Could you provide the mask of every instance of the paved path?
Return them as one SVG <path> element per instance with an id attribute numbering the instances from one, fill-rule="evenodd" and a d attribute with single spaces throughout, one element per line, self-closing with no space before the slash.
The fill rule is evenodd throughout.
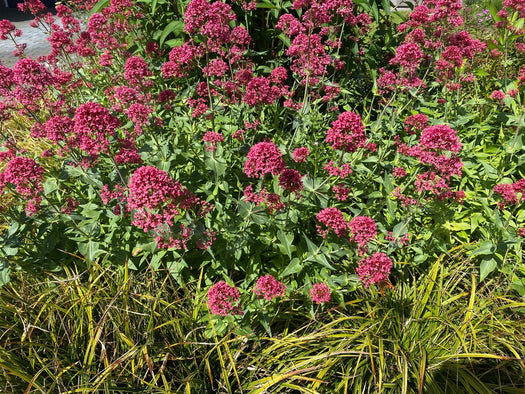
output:
<path id="1" fill-rule="evenodd" d="M 30 14 L 22 13 L 15 9 L 0 8 L 0 20 L 7 19 L 11 21 L 16 27 L 22 31 L 22 36 L 16 39 L 18 43 L 27 43 L 27 47 L 25 52 L 27 56 L 35 59 L 41 55 L 47 55 L 52 51 L 49 43 L 46 39 L 47 35 L 38 29 L 33 28 L 29 25 L 33 18 Z M 17 58 L 13 57 L 12 53 L 15 49 L 14 43 L 10 40 L 0 41 L 0 60 L 2 64 L 8 67 L 12 67 L 16 62 Z"/>

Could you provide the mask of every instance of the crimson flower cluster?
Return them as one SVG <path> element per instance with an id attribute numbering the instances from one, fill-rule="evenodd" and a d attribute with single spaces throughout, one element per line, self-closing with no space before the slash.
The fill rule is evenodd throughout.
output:
<path id="1" fill-rule="evenodd" d="M 395 56 L 390 60 L 390 64 L 401 67 L 399 72 L 384 69 L 380 69 L 380 75 L 377 82 L 380 93 L 386 93 L 397 89 L 420 88 L 424 89 L 427 85 L 419 78 L 418 71 L 424 72 L 423 67 L 427 67 L 434 62 L 435 54 L 439 55 L 433 66 L 438 81 L 446 86 L 448 90 L 458 90 L 464 85 L 470 84 L 475 81 L 475 76 L 467 73 L 475 56 L 486 49 L 486 45 L 477 39 L 473 39 L 466 30 L 458 30 L 463 24 L 463 20 L 459 13 L 462 5 L 460 0 L 426 0 L 414 8 L 407 22 L 399 25 L 399 31 L 406 33 L 404 41 L 396 50 Z M 453 79 L 461 68 L 464 76 L 458 82 Z"/>
<path id="2" fill-rule="evenodd" d="M 316 216 L 323 226 L 317 226 L 317 230 L 321 235 L 324 238 L 332 231 L 339 237 L 347 236 L 349 231 L 349 242 L 355 242 L 358 246 L 358 251 L 360 255 L 366 252 L 368 243 L 377 237 L 377 226 L 374 220 L 366 216 L 357 216 L 347 222 L 342 212 L 338 209 L 334 207 L 322 209 Z"/>
<path id="3" fill-rule="evenodd" d="M 257 193 L 253 191 L 253 186 L 249 184 L 244 190 L 244 194 L 246 201 L 256 204 L 256 206 L 266 206 L 270 213 L 271 214 L 282 211 L 286 206 L 284 202 L 281 201 L 281 195 L 272 192 L 268 192 L 264 187 Z"/>
<path id="4" fill-rule="evenodd" d="M 192 229 L 186 223 L 181 223 L 177 226 L 179 216 L 186 212 L 192 212 L 198 217 L 204 217 L 213 207 L 201 200 L 168 175 L 168 173 L 151 166 L 144 166 L 137 169 L 130 178 L 128 186 L 129 192 L 127 199 L 128 208 L 133 214 L 132 224 L 142 229 L 146 232 L 153 231 L 156 236 L 156 240 L 159 247 L 166 248 L 187 249 L 187 244 L 192 234 Z M 213 236 L 210 232 L 207 237 Z"/>
<path id="5" fill-rule="evenodd" d="M 326 143 L 331 144 L 331 148 L 335 150 L 341 150 L 347 152 L 354 152 L 359 148 L 364 147 L 366 143 L 365 128 L 360 116 L 352 111 L 342 112 L 338 117 L 339 118 L 332 123 L 332 128 L 327 131 Z"/>
<path id="6" fill-rule="evenodd" d="M 95 102 L 88 102 L 79 106 L 76 111 L 74 118 L 74 127 L 73 125 L 74 134 L 69 140 L 70 146 L 76 146 L 89 155 L 94 156 L 109 152 L 110 143 L 109 138 L 115 135 L 115 131 L 120 125 L 120 121 L 114 116 L 104 107 L 100 104 Z"/>
<path id="7" fill-rule="evenodd" d="M 221 316 L 236 315 L 243 315 L 244 313 L 239 303 L 241 295 L 238 289 L 224 281 L 220 281 L 212 286 L 208 291 L 208 308 L 212 314 Z M 286 293 L 286 286 L 271 275 L 265 275 L 258 279 L 253 289 L 253 292 L 257 298 L 263 298 L 269 301 L 280 297 L 284 297 Z M 331 297 L 331 293 L 330 289 L 326 283 L 314 283 L 309 291 L 309 296 L 312 302 L 322 304 L 330 301 Z"/>
<path id="8" fill-rule="evenodd" d="M 317 220 L 324 226 L 317 226 L 317 229 L 323 238 L 326 238 L 330 231 L 333 231 L 338 237 L 342 237 L 347 235 L 348 229 L 348 224 L 345 219 L 343 213 L 338 209 L 334 207 L 330 207 L 321 210 L 316 216 Z"/>
<path id="9" fill-rule="evenodd" d="M 367 288 L 372 284 L 387 280 L 393 265 L 392 260 L 385 254 L 381 252 L 378 252 L 373 255 L 360 260 L 357 267 L 356 272 L 360 279 Z"/>
<path id="10" fill-rule="evenodd" d="M 331 293 L 330 289 L 326 283 L 316 283 L 310 288 L 309 293 L 310 299 L 314 302 L 320 304 L 322 304 L 330 301 L 331 297 Z"/>
<path id="11" fill-rule="evenodd" d="M 508 205 L 518 205 L 521 201 L 525 200 L 525 178 L 517 181 L 517 182 L 509 184 L 501 183 L 503 184 L 498 184 L 493 188 L 494 192 L 502 196 L 503 200 L 498 203 L 498 206 L 502 209 Z"/>
<path id="12" fill-rule="evenodd" d="M 226 316 L 230 314 L 237 315 L 242 315 L 243 313 L 242 309 L 237 304 L 240 298 L 240 294 L 237 288 L 231 286 L 224 281 L 220 281 L 211 287 L 208 292 L 208 306 L 212 314 L 223 316 Z"/>
<path id="13" fill-rule="evenodd" d="M 278 147 L 271 141 L 264 141 L 252 146 L 247 156 L 247 159 L 244 166 L 244 171 L 247 176 L 254 178 L 264 177 L 264 175 L 270 173 L 273 175 L 279 175 L 285 167 L 285 163 L 282 157 L 282 154 Z"/>
<path id="14" fill-rule="evenodd" d="M 30 158 L 20 157 L 14 157 L 9 160 L 4 169 L 0 174 L 0 189 L 2 192 L 7 185 L 11 184 L 20 195 L 24 198 L 29 199 L 26 211 L 29 216 L 37 212 L 41 201 L 40 195 L 43 189 L 42 184 L 42 176 L 44 172 L 43 168 L 34 160 Z"/>
<path id="15" fill-rule="evenodd" d="M 419 139 L 419 144 L 410 147 L 405 144 L 400 142 L 400 137 L 396 135 L 396 142 L 398 146 L 398 152 L 403 155 L 412 157 L 416 159 L 429 170 L 417 175 L 414 184 L 415 189 L 419 193 L 429 192 L 433 199 L 439 200 L 452 199 L 461 201 L 464 196 L 462 191 L 452 192 L 450 183 L 452 176 L 461 176 L 463 164 L 460 158 L 457 154 L 461 151 L 462 145 L 456 131 L 447 125 L 435 125 L 424 128 Z M 415 200 L 403 196 L 399 189 L 396 189 L 394 195 L 406 204 L 412 204 Z"/>
<path id="16" fill-rule="evenodd" d="M 217 144 L 224 141 L 224 137 L 225 136 L 220 133 L 212 131 L 207 131 L 204 135 L 202 139 L 204 143 L 205 142 L 206 146 L 206 150 L 213 152 L 217 149 Z"/>
<path id="17" fill-rule="evenodd" d="M 286 287 L 283 283 L 278 281 L 271 275 L 265 275 L 258 279 L 253 291 L 256 296 L 260 298 L 262 297 L 270 302 L 274 298 L 283 297 L 286 292 Z"/>
<path id="18" fill-rule="evenodd" d="M 365 253 L 368 249 L 367 247 L 368 243 L 377 237 L 377 226 L 374 220 L 369 217 L 365 216 L 356 216 L 349 222 L 348 226 L 350 230 L 350 241 L 355 242 L 358 246 L 358 253 L 361 255 Z"/>

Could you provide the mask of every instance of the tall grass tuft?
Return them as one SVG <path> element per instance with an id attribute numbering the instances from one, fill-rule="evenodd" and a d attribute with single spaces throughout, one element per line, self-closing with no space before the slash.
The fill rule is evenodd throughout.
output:
<path id="1" fill-rule="evenodd" d="M 206 323 L 199 320 L 203 314 L 199 283 L 191 283 L 184 287 L 176 285 L 169 274 L 152 270 L 139 275 L 131 272 L 126 268 L 104 267 L 93 263 L 85 273 L 66 270 L 67 277 L 51 277 L 42 281 L 35 277 L 15 273 L 9 283 L 0 289 L 0 391 L 16 393 L 29 392 L 54 393 L 92 392 L 103 393 L 149 392 L 154 393 L 183 392 L 201 393 L 216 390 L 230 392 L 235 381 L 231 372 L 235 358 L 230 349 L 242 343 L 244 338 L 227 335 L 215 341 L 204 337 Z"/>

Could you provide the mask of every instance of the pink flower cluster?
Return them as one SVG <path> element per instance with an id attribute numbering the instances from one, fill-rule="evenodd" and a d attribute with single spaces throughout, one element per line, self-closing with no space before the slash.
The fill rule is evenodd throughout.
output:
<path id="1" fill-rule="evenodd" d="M 392 260 L 385 254 L 381 252 L 377 252 L 373 255 L 365 258 L 359 261 L 356 272 L 360 279 L 367 288 L 372 284 L 387 280 L 393 265 Z"/>
<path id="2" fill-rule="evenodd" d="M 364 126 L 360 116 L 354 112 L 348 111 L 339 115 L 338 119 L 332 122 L 332 128 L 327 131 L 326 143 L 331 144 L 331 148 L 348 152 L 354 152 L 359 148 L 365 147 L 366 139 Z"/>
<path id="3" fill-rule="evenodd" d="M 192 230 L 183 223 L 179 226 L 179 230 L 175 232 L 176 218 L 184 212 L 193 211 L 197 216 L 204 217 L 213 207 L 196 197 L 178 182 L 170 177 L 168 173 L 151 166 L 138 167 L 129 180 L 129 194 L 127 198 L 128 209 L 134 214 L 132 224 L 142 229 L 146 232 L 152 230 L 156 235 L 156 241 L 160 247 L 182 249 L 186 249 Z"/>
<path id="4" fill-rule="evenodd" d="M 404 41 L 396 50 L 395 56 L 391 59 L 390 64 L 400 66 L 400 72 L 389 71 L 381 68 L 378 83 L 381 94 L 398 89 L 405 90 L 409 88 L 427 88 L 418 75 L 418 71 L 424 72 L 422 66 L 431 68 L 436 74 L 437 80 L 450 90 L 457 90 L 473 81 L 475 77 L 471 74 L 466 78 L 455 79 L 456 71 L 460 69 L 468 71 L 475 56 L 485 50 L 486 45 L 479 40 L 473 39 L 466 30 L 457 30 L 464 22 L 458 11 L 463 7 L 460 0 L 426 0 L 414 8 L 408 21 L 399 25 L 399 31 L 406 33 Z"/>
<path id="5" fill-rule="evenodd" d="M 9 160 L 4 169 L 0 174 L 0 189 L 2 192 L 8 183 L 15 187 L 16 192 L 20 194 L 23 198 L 30 199 L 26 210 L 29 216 L 37 212 L 41 199 L 40 194 L 43 190 L 42 183 L 43 168 L 31 158 L 15 157 Z"/>
<path id="6" fill-rule="evenodd" d="M 145 60 L 138 56 L 130 56 L 126 61 L 124 68 L 124 77 L 131 87 L 148 87 L 153 85 L 154 81 L 148 78 L 154 75 L 153 74 Z"/>
<path id="7" fill-rule="evenodd" d="M 204 135 L 202 139 L 203 143 L 204 141 L 206 145 L 206 150 L 213 152 L 217 149 L 217 144 L 224 141 L 224 137 L 225 136 L 220 133 L 212 131 L 207 131 Z"/>
<path id="8" fill-rule="evenodd" d="M 340 201 L 345 201 L 348 197 L 351 191 L 352 190 L 348 187 L 343 185 L 334 185 L 332 189 L 334 192 L 336 199 Z"/>
<path id="9" fill-rule="evenodd" d="M 303 188 L 302 176 L 297 170 L 291 169 L 284 169 L 281 173 L 279 179 L 279 186 L 291 193 L 296 193 L 300 192 Z"/>
<path id="10" fill-rule="evenodd" d="M 294 161 L 298 163 L 301 162 L 305 162 L 310 153 L 309 149 L 306 147 L 301 147 L 296 149 L 295 149 L 292 154 L 293 158 Z"/>
<path id="11" fill-rule="evenodd" d="M 288 13 L 281 16 L 275 28 L 284 32 L 292 41 L 287 53 L 292 59 L 291 70 L 302 78 L 301 84 L 317 85 L 328 71 L 328 66 L 333 66 L 336 70 L 341 68 L 343 62 L 331 57 L 330 49 L 339 48 L 342 43 L 339 38 L 332 38 L 339 34 L 340 25 L 342 21 L 348 26 L 352 26 L 362 33 L 366 31 L 372 20 L 368 14 L 353 15 L 353 5 L 350 0 L 332 1 L 298 1 L 293 2 L 293 9 L 299 10 L 298 15 L 300 19 Z M 357 40 L 356 36 L 349 38 Z"/>
<path id="12" fill-rule="evenodd" d="M 265 205 L 271 214 L 282 211 L 286 207 L 285 203 L 281 201 L 281 196 L 275 193 L 268 193 L 265 188 L 261 189 L 259 193 L 255 193 L 253 190 L 253 186 L 249 184 L 244 190 L 244 194 L 246 201 L 254 203 L 257 206 Z"/>
<path id="13" fill-rule="evenodd" d="M 395 137 L 398 148 L 398 152 L 403 155 L 410 156 L 417 159 L 422 164 L 428 167 L 430 171 L 426 171 L 417 175 L 414 185 L 418 193 L 427 191 L 435 199 L 441 200 L 454 198 L 458 201 L 462 200 L 462 192 L 454 192 L 451 190 L 450 183 L 452 176 L 461 176 L 463 164 L 457 154 L 463 148 L 455 130 L 446 125 L 435 125 L 424 128 L 419 139 L 419 144 L 410 147 L 405 144 L 400 142 L 400 136 Z M 402 197 L 397 192 L 397 198 Z"/>
<path id="14" fill-rule="evenodd" d="M 346 178 L 353 173 L 353 171 L 349 163 L 344 163 L 344 164 L 340 166 L 336 166 L 332 160 L 331 160 L 325 165 L 324 169 L 332 176 L 338 177 L 342 179 Z"/>
<path id="15" fill-rule="evenodd" d="M 229 285 L 224 281 L 220 281 L 211 287 L 208 292 L 208 306 L 212 314 L 223 316 L 226 316 L 230 314 L 237 315 L 241 315 L 244 313 L 237 304 L 239 300 L 240 296 L 238 289 Z"/>
<path id="16" fill-rule="evenodd" d="M 420 145 L 428 151 L 435 151 L 439 152 L 446 151 L 457 153 L 461 150 L 462 146 L 456 131 L 448 126 L 446 125 L 436 125 L 427 127 L 424 129 L 420 137 Z"/>
<path id="17" fill-rule="evenodd" d="M 410 134 L 414 134 L 417 131 L 421 131 L 426 127 L 428 126 L 428 119 L 426 115 L 422 114 L 414 114 L 416 115 L 411 115 L 406 118 L 404 122 L 405 124 L 405 131 Z"/>
<path id="18" fill-rule="evenodd" d="M 345 219 L 342 212 L 338 209 L 334 207 L 330 207 L 321 210 L 316 216 L 317 220 L 322 223 L 323 226 L 317 226 L 317 230 L 322 237 L 326 238 L 330 231 L 333 231 L 338 237 L 342 237 L 347 235 L 348 229 L 348 224 Z"/>
<path id="19" fill-rule="evenodd" d="M 102 153 L 109 153 L 109 138 L 115 135 L 115 131 L 120 125 L 120 121 L 114 116 L 110 114 L 109 110 L 98 103 L 94 102 L 88 102 L 79 106 L 76 111 L 74 118 L 74 127 L 73 125 L 74 134 L 68 141 L 70 146 L 79 148 L 83 151 L 92 156 L 97 156 Z"/>
<path id="20" fill-rule="evenodd" d="M 22 31 L 16 28 L 16 26 L 10 21 L 6 19 L 2 20 L 0 20 L 0 40 L 6 40 L 10 38 L 19 37 L 22 35 Z"/>
<path id="21" fill-rule="evenodd" d="M 410 239 L 410 237 L 408 233 L 406 233 L 400 237 L 395 237 L 392 232 L 388 232 L 386 236 L 385 235 L 385 240 L 392 241 L 390 242 L 397 243 L 403 246 L 407 245 Z"/>
<path id="22" fill-rule="evenodd" d="M 283 297 L 286 292 L 286 286 L 282 283 L 278 281 L 271 275 L 266 275 L 259 278 L 253 290 L 254 294 L 259 298 L 263 297 L 266 300 L 270 301 L 274 298 Z"/>
<path id="23" fill-rule="evenodd" d="M 517 205 L 521 201 L 525 200 L 525 178 L 524 178 L 514 183 L 508 184 L 498 184 L 493 188 L 494 192 L 502 196 L 503 200 L 498 203 L 499 208 L 503 208 L 508 205 Z"/>
<path id="24" fill-rule="evenodd" d="M 356 216 L 348 222 L 346 221 L 342 212 L 338 209 L 334 207 L 322 209 L 316 216 L 323 226 L 317 226 L 317 230 L 324 239 L 331 230 L 339 237 L 345 236 L 349 233 L 349 242 L 355 242 L 358 246 L 358 253 L 361 255 L 366 252 L 368 243 L 377 237 L 377 226 L 374 220 L 366 216 Z"/>
<path id="25" fill-rule="evenodd" d="M 253 178 L 258 178 L 268 173 L 275 175 L 279 175 L 285 167 L 285 163 L 282 157 L 282 154 L 278 147 L 271 141 L 264 141 L 253 146 L 248 153 L 244 168 L 246 175 Z"/>
<path id="26" fill-rule="evenodd" d="M 365 216 L 356 216 L 349 222 L 348 226 L 350 230 L 350 241 L 355 242 L 358 246 L 358 253 L 361 255 L 365 253 L 368 249 L 367 247 L 368 243 L 377 237 L 377 226 L 374 220 L 369 217 Z"/>
<path id="27" fill-rule="evenodd" d="M 331 293 L 330 289 L 326 283 L 316 283 L 310 288 L 309 293 L 310 299 L 314 302 L 320 304 L 322 304 L 330 301 L 331 297 Z"/>

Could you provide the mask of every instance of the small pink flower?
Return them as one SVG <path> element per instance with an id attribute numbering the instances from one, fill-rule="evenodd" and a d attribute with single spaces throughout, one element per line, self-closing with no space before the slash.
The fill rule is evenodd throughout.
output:
<path id="1" fill-rule="evenodd" d="M 336 185 L 331 189 L 334 191 L 336 199 L 340 201 L 345 201 L 348 197 L 351 190 L 350 188 L 343 185 Z"/>
<path id="2" fill-rule="evenodd" d="M 302 176 L 297 170 L 291 169 L 284 169 L 281 173 L 279 179 L 279 184 L 283 189 L 287 190 L 291 193 L 293 192 L 297 193 L 303 189 Z"/>
<path id="3" fill-rule="evenodd" d="M 225 137 L 221 134 L 217 132 L 211 131 L 207 131 L 204 135 L 202 139 L 204 143 L 205 142 L 206 146 L 206 150 L 210 151 L 211 152 L 215 151 L 217 148 L 217 143 L 223 142 Z"/>
<path id="4" fill-rule="evenodd" d="M 393 171 L 393 176 L 397 178 L 401 178 L 407 175 L 407 172 L 405 168 L 401 167 L 395 167 Z"/>
<path id="5" fill-rule="evenodd" d="M 495 90 L 497 91 L 492 92 L 490 96 L 491 99 L 496 100 L 503 100 L 506 96 L 504 92 L 500 90 Z"/>
<path id="6" fill-rule="evenodd" d="M 265 141 L 255 144 L 250 150 L 247 156 L 247 159 L 245 163 L 244 170 L 247 176 L 257 178 L 271 172 L 272 175 L 277 175 L 281 173 L 285 166 L 285 162 L 282 158 L 282 154 L 278 147 L 272 141 Z"/>
<path id="7" fill-rule="evenodd" d="M 322 209 L 316 216 L 317 220 L 318 220 L 323 224 L 325 228 L 317 225 L 317 229 L 323 238 L 327 236 L 330 230 L 333 230 L 338 237 L 341 237 L 347 234 L 348 225 L 344 218 L 343 213 L 338 209 L 334 207 Z"/>
<path id="8" fill-rule="evenodd" d="M 292 154 L 293 158 L 295 162 L 305 162 L 307 157 L 310 153 L 309 149 L 305 147 L 301 147 L 294 150 L 294 151 Z"/>
<path id="9" fill-rule="evenodd" d="M 309 291 L 309 295 L 312 302 L 317 302 L 315 303 L 321 304 L 330 301 L 331 295 L 331 293 L 329 287 L 324 283 L 315 283 Z"/>
<path id="10" fill-rule="evenodd" d="M 271 301 L 273 298 L 282 297 L 286 294 L 286 286 L 282 283 L 278 281 L 271 275 L 266 275 L 259 278 L 253 291 L 258 298 L 262 297 L 269 301 Z"/>
<path id="11" fill-rule="evenodd" d="M 374 255 L 363 259 L 359 263 L 356 272 L 360 279 L 367 288 L 369 285 L 377 283 L 381 281 L 387 280 L 393 265 L 392 260 L 385 254 L 377 251 Z"/>
<path id="12" fill-rule="evenodd" d="M 428 119 L 426 115 L 422 114 L 414 114 L 416 115 L 411 115 L 406 118 L 404 124 L 405 122 L 405 131 L 410 134 L 414 134 L 415 131 L 419 131 L 424 129 L 424 128 L 428 126 Z"/>
<path id="13" fill-rule="evenodd" d="M 428 150 L 449 151 L 457 153 L 461 150 L 462 146 L 456 131 L 448 126 L 441 124 L 438 125 L 426 127 L 423 131 L 420 137 L 420 143 L 424 148 Z"/>
<path id="14" fill-rule="evenodd" d="M 327 144 L 331 144 L 331 148 L 335 150 L 341 150 L 349 152 L 354 152 L 359 148 L 364 147 L 366 142 L 365 128 L 361 118 L 358 114 L 348 111 L 339 115 L 338 119 L 332 122 L 332 128 L 327 131 L 326 142 Z"/>
<path id="15" fill-rule="evenodd" d="M 237 304 L 239 300 L 240 296 L 238 289 L 229 285 L 224 281 L 220 281 L 211 287 L 208 293 L 208 306 L 212 314 L 223 316 L 227 316 L 229 314 L 237 314 L 242 315 L 243 313 Z"/>

